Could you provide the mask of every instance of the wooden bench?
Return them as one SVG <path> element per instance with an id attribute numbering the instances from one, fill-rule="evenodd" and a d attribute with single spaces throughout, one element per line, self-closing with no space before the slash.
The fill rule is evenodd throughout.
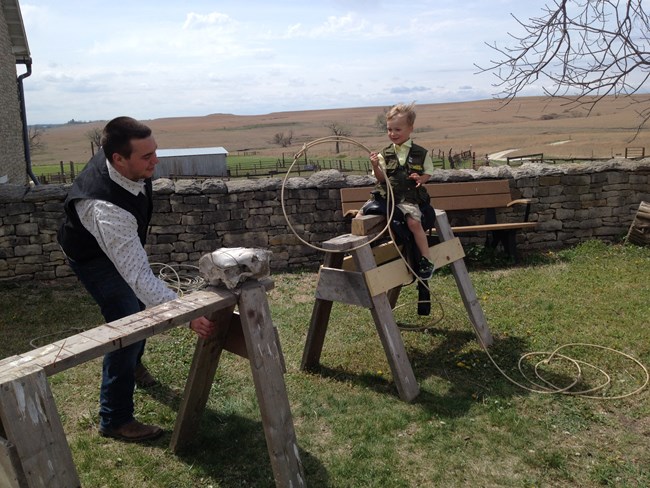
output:
<path id="1" fill-rule="evenodd" d="M 531 199 L 513 199 L 510 190 L 509 181 L 501 179 L 448 183 L 431 183 L 425 185 L 431 198 L 431 204 L 434 208 L 448 212 L 480 210 L 484 212 L 483 222 L 472 225 L 451 226 L 452 232 L 456 234 L 475 232 L 490 232 L 486 243 L 494 247 L 501 243 L 508 254 L 516 260 L 516 230 L 533 229 L 538 223 L 528 221 L 530 213 Z M 354 215 L 370 197 L 374 187 L 341 188 L 341 201 L 343 214 L 347 216 Z M 352 235 L 369 235 L 377 232 L 386 224 L 383 216 L 368 215 L 352 219 Z M 497 209 L 509 208 L 516 205 L 525 205 L 522 220 L 507 222 L 497 222 Z M 436 233 L 435 227 L 431 232 Z"/>

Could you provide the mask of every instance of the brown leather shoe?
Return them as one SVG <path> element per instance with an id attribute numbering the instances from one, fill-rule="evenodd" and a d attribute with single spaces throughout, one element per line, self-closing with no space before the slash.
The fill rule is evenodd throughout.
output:
<path id="1" fill-rule="evenodd" d="M 145 366 L 141 362 L 136 366 L 135 373 L 135 377 L 136 385 L 140 388 L 146 389 L 157 385 L 158 381 L 153 377 Z"/>
<path id="2" fill-rule="evenodd" d="M 125 441 L 134 442 L 140 442 L 157 438 L 162 435 L 163 431 L 159 426 L 144 424 L 136 420 L 134 420 L 115 429 L 99 429 L 100 434 L 105 437 L 109 437 Z"/>

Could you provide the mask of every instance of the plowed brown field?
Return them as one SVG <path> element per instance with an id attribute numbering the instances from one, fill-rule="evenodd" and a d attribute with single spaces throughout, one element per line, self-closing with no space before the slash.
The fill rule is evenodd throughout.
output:
<path id="1" fill-rule="evenodd" d="M 627 147 L 649 147 L 647 130 L 632 141 L 640 121 L 637 114 L 640 104 L 631 104 L 630 99 L 604 99 L 588 115 L 583 107 L 571 110 L 565 100 L 531 97 L 513 100 L 508 106 L 494 100 L 441 104 L 418 104 L 414 140 L 435 152 L 458 152 L 471 149 L 479 156 L 507 152 L 511 156 L 543 152 L 545 157 L 609 157 L 624 153 Z M 176 117 L 146 121 L 152 128 L 160 148 L 173 148 L 223 146 L 232 155 L 251 152 L 263 155 L 292 157 L 305 143 L 332 134 L 326 125 L 334 122 L 348 129 L 353 139 L 372 149 L 380 149 L 387 140 L 385 134 L 376 127 L 376 119 L 383 111 L 383 107 L 356 108 L 273 113 L 264 115 L 242 116 L 227 114 L 214 114 L 201 117 Z M 48 129 L 43 134 L 45 149 L 32 155 L 33 164 L 65 162 L 85 162 L 91 155 L 87 132 L 93 128 L 104 126 L 102 122 L 69 125 Z M 322 144 L 311 149 L 310 156 L 333 156 L 335 151 L 334 144 Z M 293 133 L 292 146 L 283 148 L 273 143 L 274 135 Z M 340 151 L 349 155 L 365 153 L 354 144 L 342 144 Z M 637 97 L 637 101 L 650 103 L 650 95 Z"/>

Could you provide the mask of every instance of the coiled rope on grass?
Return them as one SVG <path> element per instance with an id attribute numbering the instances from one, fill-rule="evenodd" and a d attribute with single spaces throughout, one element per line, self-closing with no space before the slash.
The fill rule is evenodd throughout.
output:
<path id="1" fill-rule="evenodd" d="M 568 343 L 560 346 L 551 352 L 531 352 L 523 354 L 518 360 L 518 369 L 523 378 L 532 386 L 525 385 L 511 377 L 500 367 L 481 338 L 479 334 L 476 334 L 480 345 L 490 361 L 501 375 L 514 385 L 529 392 L 543 394 L 563 394 L 592 399 L 623 399 L 639 393 L 650 383 L 650 374 L 646 366 L 637 359 L 627 353 L 602 345 L 587 343 Z M 573 358 L 559 352 L 572 347 L 583 347 L 604 350 L 621 356 L 631 361 L 639 367 L 645 377 L 640 387 L 629 393 L 609 396 L 596 396 L 594 392 L 603 391 L 611 384 L 611 376 L 604 370 L 588 362 Z M 296 154 L 284 177 L 281 188 L 281 204 L 284 217 L 289 227 L 298 240 L 309 247 L 318 251 L 327 252 L 331 251 L 308 242 L 299 235 L 287 215 L 285 204 L 285 191 L 286 183 L 292 170 L 298 159 L 304 156 L 310 147 L 329 142 L 345 142 L 358 146 L 370 154 L 371 150 L 361 143 L 351 138 L 342 136 L 328 136 L 311 141 L 303 145 L 302 149 Z M 566 361 L 576 369 L 576 375 L 569 385 L 562 387 L 545 378 L 540 371 L 540 366 L 549 364 L 556 359 Z M 369 245 L 381 237 L 387 231 L 392 240 L 396 242 L 390 223 L 393 217 L 394 209 L 394 197 L 391 185 L 386 183 L 388 213 L 385 227 L 372 239 L 346 251 L 348 253 Z M 603 382 L 593 387 L 578 391 L 570 391 L 583 379 L 583 367 L 592 369 L 600 374 L 604 378 Z M 528 377 L 524 370 L 523 364 L 529 357 L 544 356 L 534 366 L 535 376 L 540 383 Z M 399 246 L 395 245 L 399 255 L 415 279 L 429 290 L 430 297 L 433 296 L 427 282 L 420 278 L 400 250 Z M 444 319 L 444 309 L 442 301 L 435 299 L 443 315 L 433 323 L 424 327 L 411 328 L 399 327 L 403 330 L 420 331 L 431 328 Z M 430 299 L 428 302 L 419 301 L 415 303 L 432 303 Z M 394 310 L 408 304 L 403 304 L 393 309 Z"/>

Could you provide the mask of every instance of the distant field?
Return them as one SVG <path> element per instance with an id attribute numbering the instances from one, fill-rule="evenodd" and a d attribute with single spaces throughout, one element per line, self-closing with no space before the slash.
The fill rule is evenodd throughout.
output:
<path id="1" fill-rule="evenodd" d="M 631 142 L 639 122 L 635 108 L 628 100 L 604 99 L 589 116 L 581 109 L 570 110 L 564 100 L 529 97 L 516 100 L 505 106 L 494 100 L 441 104 L 425 104 L 417 106 L 415 141 L 437 154 L 470 150 L 480 157 L 501 152 L 502 157 L 543 152 L 545 158 L 597 157 L 605 158 L 624 154 L 626 147 L 644 146 L 647 140 L 646 132 Z M 383 113 L 384 107 L 355 108 L 276 113 L 248 116 L 216 114 L 199 117 L 176 117 L 146 121 L 152 128 L 160 148 L 176 148 L 221 146 L 229 151 L 229 159 L 235 162 L 236 156 L 291 161 L 305 144 L 332 133 L 326 126 L 334 122 L 348 129 L 351 138 L 369 148 L 379 149 L 386 144 L 386 135 L 377 126 L 377 117 Z M 84 163 L 91 157 L 91 148 L 86 133 L 95 127 L 102 127 L 105 122 L 61 126 L 46 130 L 43 135 L 45 149 L 32 155 L 33 164 Z M 309 152 L 309 158 L 337 158 L 334 142 L 312 147 Z M 354 144 L 341 144 L 338 151 L 348 159 L 364 159 L 368 154 Z M 283 148 L 273 142 L 275 135 L 292 133 L 292 145 Z M 650 100 L 650 95 L 638 96 L 638 100 Z"/>

